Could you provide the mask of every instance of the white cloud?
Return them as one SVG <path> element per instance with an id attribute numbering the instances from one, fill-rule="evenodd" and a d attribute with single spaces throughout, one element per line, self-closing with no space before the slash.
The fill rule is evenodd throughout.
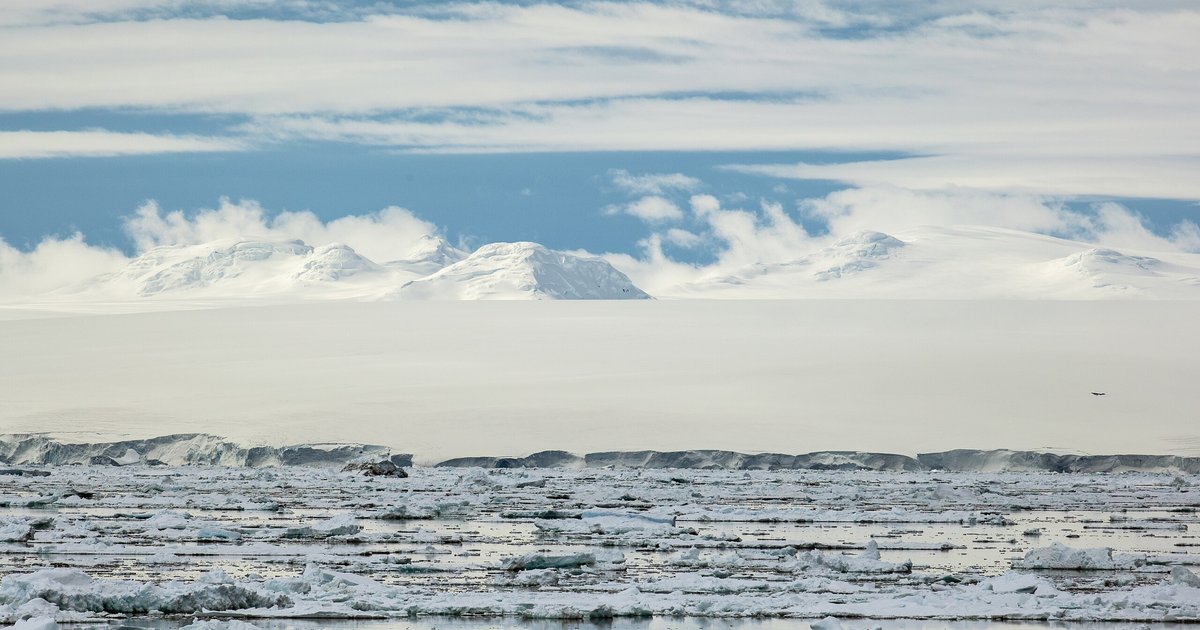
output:
<path id="1" fill-rule="evenodd" d="M 636 217 L 644 221 L 654 223 L 683 219 L 683 212 L 675 203 L 663 197 L 653 195 L 644 197 L 627 204 L 609 206 L 605 208 L 605 214 L 625 214 Z"/>
<path id="2" fill-rule="evenodd" d="M 1186 155 L 1160 156 L 1104 156 L 1098 148 L 1096 156 L 993 155 L 982 156 L 952 155 L 832 164 L 795 164 L 731 165 L 724 167 L 730 171 L 793 179 L 834 180 L 858 186 L 893 186 L 916 190 L 950 190 L 959 188 L 1045 195 L 1086 195 L 1161 198 L 1200 198 L 1200 179 L 1191 175 L 1200 171 L 1200 158 Z"/>
<path id="3" fill-rule="evenodd" d="M 692 232 L 678 228 L 671 228 L 666 231 L 664 238 L 665 241 L 679 247 L 688 248 L 693 248 L 703 244 L 703 238 Z"/>
<path id="4" fill-rule="evenodd" d="M 569 5 L 447 4 L 332 21 L 170 17 L 184 5 L 170 0 L 16 1 L 0 45 L 0 111 L 94 108 L 128 108 L 248 114 L 254 118 L 240 130 L 262 140 L 325 139 L 429 151 L 732 150 L 796 149 L 893 151 L 932 157 L 848 165 L 800 165 L 776 171 L 779 176 L 831 178 L 862 186 L 891 185 L 926 190 L 963 187 L 1049 194 L 1200 198 L 1195 147 L 1200 145 L 1200 65 L 1200 9 L 1183 1 L 1061 3 L 1048 1 L 951 3 L 724 0 L 660 3 L 587 2 Z M 11 156 L 113 154 L 175 150 L 233 150 L 228 139 L 129 135 L 121 138 L 3 138 Z M 634 195 L 694 190 L 695 182 L 680 174 L 626 175 Z M 227 7 L 258 6 L 257 0 L 209 0 L 195 16 Z M 147 15 L 161 20 L 86 22 L 96 16 Z M 326 3 L 288 2 L 291 11 L 321 10 Z M 853 38 L 829 29 L 858 28 Z"/>
<path id="5" fill-rule="evenodd" d="M 381 262 L 403 258 L 422 236 L 438 233 L 438 227 L 418 218 L 406 209 L 390 207 L 371 214 L 346 216 L 325 222 L 310 211 L 286 212 L 270 215 L 255 201 L 234 202 L 222 198 L 217 208 L 188 213 L 178 210 L 164 213 L 155 201 L 146 203 L 125 221 L 125 230 L 140 251 L 163 245 L 195 244 L 230 238 L 245 238 L 277 241 L 295 239 L 318 245 L 336 242 L 348 245 L 368 258 Z"/>
<path id="6" fill-rule="evenodd" d="M 0 238 L 0 296 L 12 296 L 41 294 L 57 290 L 68 290 L 99 274 L 117 270 L 129 261 L 120 251 L 87 244 L 79 233 L 68 238 L 48 237 L 31 250 L 23 251 L 12 246 Z"/>
<path id="7" fill-rule="evenodd" d="M 686 192 L 698 189 L 703 184 L 699 179 L 679 173 L 651 173 L 634 175 L 623 169 L 614 169 L 609 173 L 615 186 L 629 193 L 643 195 L 660 195 L 672 191 L 682 191 Z"/>
<path id="8" fill-rule="evenodd" d="M 22 131 L 0 131 L 0 159 L 84 157 L 178 153 L 217 152 L 241 151 L 250 148 L 245 142 L 237 139 L 196 136 L 159 135 L 144 133 L 127 133 L 102 130 L 68 131 Z"/>
<path id="9" fill-rule="evenodd" d="M 4 11 L 0 13 L 0 26 L 20 26 L 68 24 L 121 21 L 133 19 L 169 19 L 184 11 L 194 15 L 198 13 L 222 15 L 226 12 L 239 9 L 277 10 L 286 9 L 301 13 L 334 14 L 331 5 L 303 0 L 5 0 Z"/>
<path id="10" fill-rule="evenodd" d="M 720 209 L 720 201 L 715 197 L 711 195 L 694 195 L 689 199 L 689 204 L 694 215 L 701 217 L 715 213 Z"/>

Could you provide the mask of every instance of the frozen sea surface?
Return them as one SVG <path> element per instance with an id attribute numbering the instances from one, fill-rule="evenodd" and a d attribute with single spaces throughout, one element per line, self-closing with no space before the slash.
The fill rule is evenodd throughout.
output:
<path id="1" fill-rule="evenodd" d="M 831 615 L 847 628 L 986 627 L 998 622 L 1174 623 L 1200 621 L 1200 477 L 1138 473 L 1112 474 L 564 469 L 411 468 L 409 478 L 369 477 L 317 468 L 49 466 L 48 476 L 0 475 L 0 623 L 43 617 L 60 621 L 179 626 L 194 618 L 294 624 L 319 618 L 339 620 L 335 628 L 527 627 L 531 620 L 558 628 L 565 622 L 614 623 L 621 628 L 800 628 Z"/>

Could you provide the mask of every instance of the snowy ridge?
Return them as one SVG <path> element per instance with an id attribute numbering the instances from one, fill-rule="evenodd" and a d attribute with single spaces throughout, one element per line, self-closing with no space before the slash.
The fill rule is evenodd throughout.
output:
<path id="1" fill-rule="evenodd" d="M 426 277 L 407 283 L 391 297 L 414 299 L 450 299 L 469 300 L 492 299 L 649 299 L 649 295 L 634 285 L 628 277 L 600 258 L 586 257 L 550 250 L 536 243 L 520 242 L 516 243 L 495 243 L 481 247 L 469 256 Z"/>
<path id="2" fill-rule="evenodd" d="M 139 440 L 89 443 L 72 443 L 37 434 L 0 435 L 0 463 L 12 465 L 58 465 L 69 464 L 124 465 L 140 464 L 181 466 L 188 465 L 210 465 L 255 467 L 300 465 L 305 466 L 340 466 L 352 461 L 368 458 L 381 459 L 391 456 L 398 465 L 411 466 L 411 455 L 392 455 L 387 447 L 371 445 L 337 444 L 245 447 L 212 435 L 200 434 L 179 434 Z"/>

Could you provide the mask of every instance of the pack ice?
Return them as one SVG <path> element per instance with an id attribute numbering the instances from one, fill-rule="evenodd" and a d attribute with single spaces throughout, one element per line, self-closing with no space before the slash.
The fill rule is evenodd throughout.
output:
<path id="1" fill-rule="evenodd" d="M 1200 577 L 1195 576 L 1200 478 L 1184 471 L 1060 472 L 1045 470 L 967 470 L 960 452 L 954 468 L 903 467 L 738 468 L 733 457 L 628 455 L 621 464 L 544 467 L 410 466 L 407 477 L 364 474 L 370 467 L 281 463 L 252 467 L 243 455 L 207 461 L 121 444 L 140 456 L 125 465 L 10 463 L 0 480 L 0 622 L 40 628 L 57 623 L 157 617 L 183 624 L 294 618 L 406 619 L 421 615 L 601 620 L 616 617 L 797 618 L 831 626 L 839 619 L 998 620 L 1155 623 L 1200 621 Z M 728 466 L 682 468 L 646 465 L 669 460 L 695 463 L 725 460 Z M 77 462 L 95 450 L 81 447 L 64 460 Z M 151 451 L 166 463 L 148 466 Z"/>

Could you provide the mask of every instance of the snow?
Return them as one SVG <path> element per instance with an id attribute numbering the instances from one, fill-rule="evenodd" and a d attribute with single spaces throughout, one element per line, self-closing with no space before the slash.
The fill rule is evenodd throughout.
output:
<path id="1" fill-rule="evenodd" d="M 535 243 L 519 242 L 486 244 L 466 258 L 423 278 L 408 283 L 390 296 L 401 299 L 479 300 L 484 299 L 644 299 L 650 297 L 603 259 L 553 251 Z"/>

